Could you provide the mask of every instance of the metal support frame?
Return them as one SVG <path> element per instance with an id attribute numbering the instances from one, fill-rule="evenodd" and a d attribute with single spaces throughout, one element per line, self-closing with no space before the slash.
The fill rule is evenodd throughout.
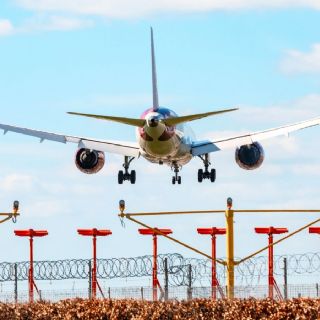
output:
<path id="1" fill-rule="evenodd" d="M 14 291 L 15 303 L 18 303 L 18 267 L 16 262 L 14 265 Z"/>
<path id="2" fill-rule="evenodd" d="M 152 235 L 153 239 L 153 257 L 152 278 L 152 283 L 153 301 L 157 301 L 158 299 L 158 286 L 160 290 L 163 297 L 165 297 L 165 293 L 162 289 L 160 283 L 158 279 L 158 264 L 157 266 L 158 251 L 157 236 L 160 235 L 167 235 L 172 233 L 172 229 L 160 229 L 156 228 L 152 229 L 151 228 L 148 228 L 144 229 L 138 229 L 138 232 L 142 235 Z"/>
<path id="3" fill-rule="evenodd" d="M 287 259 L 285 256 L 283 260 L 284 277 L 284 299 L 287 300 L 288 298 L 288 274 L 287 270 L 288 272 L 287 263 Z"/>
<path id="4" fill-rule="evenodd" d="M 168 293 L 169 287 L 168 270 L 168 260 L 166 257 L 164 260 L 164 300 L 167 301 L 169 297 L 169 291 Z"/>
<path id="5" fill-rule="evenodd" d="M 93 244 L 93 266 L 91 271 L 90 269 L 91 279 L 89 276 L 89 284 L 91 281 L 91 294 L 89 294 L 89 297 L 95 299 L 97 296 L 97 289 L 98 287 L 99 291 L 103 298 L 104 298 L 104 294 L 99 283 L 97 279 L 97 236 L 107 236 L 112 234 L 113 233 L 109 230 L 99 230 L 95 228 L 93 229 L 79 229 L 77 230 L 79 235 L 86 236 L 92 236 Z M 91 263 L 88 265 L 91 266 Z"/>
<path id="6" fill-rule="evenodd" d="M 11 219 L 13 223 L 16 223 L 18 215 L 19 216 L 20 216 L 19 209 L 19 201 L 15 200 L 13 203 L 13 208 L 12 212 L 10 212 L 0 213 L 1 221 L 0 219 L 0 224 L 5 222 Z"/>
<path id="7" fill-rule="evenodd" d="M 192 300 L 192 266 L 190 263 L 188 266 L 188 281 L 187 294 L 187 298 L 189 301 Z"/>
<path id="8" fill-rule="evenodd" d="M 274 210 L 270 209 L 264 210 L 266 209 L 232 210 L 232 198 L 227 198 L 227 210 L 211 210 L 189 211 L 178 211 L 156 212 L 128 213 L 124 213 L 125 209 L 125 201 L 123 200 L 119 201 L 120 214 L 118 214 L 121 220 L 125 218 L 145 228 L 149 229 L 149 231 L 161 235 L 174 242 L 199 254 L 225 266 L 227 266 L 227 299 L 234 299 L 234 268 L 241 263 L 274 246 L 290 238 L 300 232 L 319 222 L 320 222 L 320 218 L 313 221 L 290 233 L 284 237 L 251 254 L 246 257 L 236 261 L 234 259 L 234 213 L 320 213 L 320 209 L 280 209 Z M 197 214 L 211 214 L 213 213 L 225 213 L 226 221 L 226 245 L 227 257 L 226 261 L 219 259 L 215 259 L 211 256 L 183 242 L 168 235 L 161 233 L 162 232 L 134 218 L 136 216 L 151 216 L 174 215 Z"/>
<path id="9" fill-rule="evenodd" d="M 16 236 L 25 237 L 29 237 L 30 256 L 29 261 L 28 286 L 29 290 L 29 302 L 32 303 L 34 302 L 34 290 L 35 288 L 41 300 L 41 295 L 36 284 L 34 280 L 34 271 L 33 266 L 34 262 L 33 247 L 33 238 L 36 237 L 43 237 L 48 235 L 48 231 L 46 230 L 36 230 L 30 229 L 28 230 L 15 230 L 14 232 Z"/>
<path id="10" fill-rule="evenodd" d="M 232 209 L 232 200 L 228 201 L 227 208 L 225 215 L 226 219 L 226 252 L 227 260 L 226 258 L 227 272 L 227 296 L 230 300 L 234 298 L 234 266 L 235 268 L 234 254 L 234 212 Z"/>

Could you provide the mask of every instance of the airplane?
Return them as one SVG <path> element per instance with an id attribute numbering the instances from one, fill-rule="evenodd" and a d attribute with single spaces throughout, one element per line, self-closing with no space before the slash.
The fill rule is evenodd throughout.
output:
<path id="1" fill-rule="evenodd" d="M 132 161 L 137 158 L 142 157 L 152 163 L 169 165 L 173 171 L 172 184 L 181 184 L 180 170 L 196 156 L 203 162 L 204 169 L 198 169 L 197 179 L 200 184 L 205 178 L 215 183 L 216 177 L 216 168 L 210 168 L 210 153 L 235 148 L 235 161 L 242 169 L 251 170 L 259 168 L 264 160 L 264 150 L 260 141 L 282 135 L 288 135 L 292 132 L 320 124 L 320 117 L 271 129 L 219 139 L 196 140 L 192 135 L 187 133 L 187 123 L 207 117 L 238 110 L 234 108 L 183 116 L 178 116 L 174 111 L 159 104 L 153 30 L 151 27 L 151 54 L 153 102 L 152 107 L 143 112 L 140 118 L 131 118 L 71 112 L 68 114 L 115 122 L 136 127 L 137 142 L 128 142 L 105 140 L 98 140 L 90 138 L 65 135 L 36 130 L 4 124 L 0 124 L 0 129 L 4 130 L 4 135 L 8 132 L 13 132 L 39 138 L 41 142 L 48 140 L 63 143 L 75 143 L 78 147 L 75 157 L 76 167 L 82 172 L 88 174 L 95 174 L 103 168 L 105 163 L 105 153 L 112 153 L 124 156 L 123 170 L 118 171 L 118 183 L 122 185 L 125 180 L 135 185 L 136 179 L 136 170 L 129 171 Z"/>

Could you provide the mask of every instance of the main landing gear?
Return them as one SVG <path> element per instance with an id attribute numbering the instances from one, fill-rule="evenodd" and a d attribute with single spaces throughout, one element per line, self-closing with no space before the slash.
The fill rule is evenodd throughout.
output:
<path id="1" fill-rule="evenodd" d="M 178 167 L 177 163 L 174 163 L 172 167 L 174 171 L 175 175 L 172 178 L 172 184 L 175 184 L 177 182 L 179 184 L 181 184 L 181 176 L 179 176 L 179 165 Z"/>
<path id="2" fill-rule="evenodd" d="M 216 178 L 216 171 L 215 169 L 211 169 L 209 172 L 209 167 L 211 164 L 209 160 L 209 155 L 207 154 L 205 154 L 203 158 L 203 156 L 199 156 L 199 157 L 203 162 L 205 169 L 199 169 L 198 172 L 198 181 L 200 184 L 203 180 L 204 179 L 210 179 L 211 182 L 215 182 Z"/>
<path id="3" fill-rule="evenodd" d="M 134 157 L 125 156 L 123 165 L 124 171 L 122 170 L 119 171 L 118 176 L 118 182 L 119 184 L 123 184 L 123 182 L 127 180 L 131 182 L 131 184 L 135 184 L 136 180 L 136 172 L 137 171 L 133 170 L 130 172 L 129 173 L 129 168 L 132 161 L 133 161 Z"/>

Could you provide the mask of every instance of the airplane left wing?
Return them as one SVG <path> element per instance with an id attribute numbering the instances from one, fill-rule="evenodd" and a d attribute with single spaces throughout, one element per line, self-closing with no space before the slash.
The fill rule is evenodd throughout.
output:
<path id="1" fill-rule="evenodd" d="M 13 132 L 21 134 L 38 138 L 42 142 L 46 140 L 58 142 L 66 144 L 67 143 L 73 143 L 77 144 L 79 148 L 85 148 L 100 151 L 111 153 L 119 154 L 127 156 L 138 157 L 140 153 L 138 144 L 133 142 L 109 141 L 101 140 L 97 140 L 89 138 L 79 137 L 41 131 L 25 128 L 10 125 L 0 124 L 0 129 L 4 130 L 4 135 L 8 132 Z"/>
<path id="2" fill-rule="evenodd" d="M 197 156 L 226 149 L 239 147 L 243 145 L 250 144 L 271 138 L 283 135 L 288 136 L 292 132 L 311 127 L 315 126 L 320 124 L 320 117 L 309 120 L 300 122 L 293 124 L 280 127 L 257 132 L 251 133 L 230 137 L 223 139 L 210 140 L 194 142 L 192 145 L 192 155 Z"/>

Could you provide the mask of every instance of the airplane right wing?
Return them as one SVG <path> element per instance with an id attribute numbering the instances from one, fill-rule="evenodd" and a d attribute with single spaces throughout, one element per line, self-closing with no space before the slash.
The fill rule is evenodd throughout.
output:
<path id="1" fill-rule="evenodd" d="M 320 124 L 320 117 L 313 119 L 296 123 L 280 127 L 257 132 L 239 135 L 222 139 L 210 140 L 194 142 L 192 146 L 192 155 L 196 156 L 203 155 L 207 153 L 214 152 L 231 148 L 239 147 L 243 145 L 250 144 L 271 138 L 283 135 L 288 136 L 292 132 L 311 127 L 315 126 Z"/>
<path id="2" fill-rule="evenodd" d="M 88 138 L 72 136 L 35 130 L 26 128 L 3 124 L 0 124 L 0 129 L 4 130 L 4 135 L 8 132 L 13 132 L 21 134 L 38 138 L 42 142 L 46 140 L 58 142 L 66 144 L 67 143 L 76 143 L 79 148 L 83 148 L 106 152 L 111 153 L 119 154 L 127 156 L 138 157 L 140 154 L 140 149 L 138 144 L 133 142 L 109 141 L 103 140 L 99 140 Z"/>

